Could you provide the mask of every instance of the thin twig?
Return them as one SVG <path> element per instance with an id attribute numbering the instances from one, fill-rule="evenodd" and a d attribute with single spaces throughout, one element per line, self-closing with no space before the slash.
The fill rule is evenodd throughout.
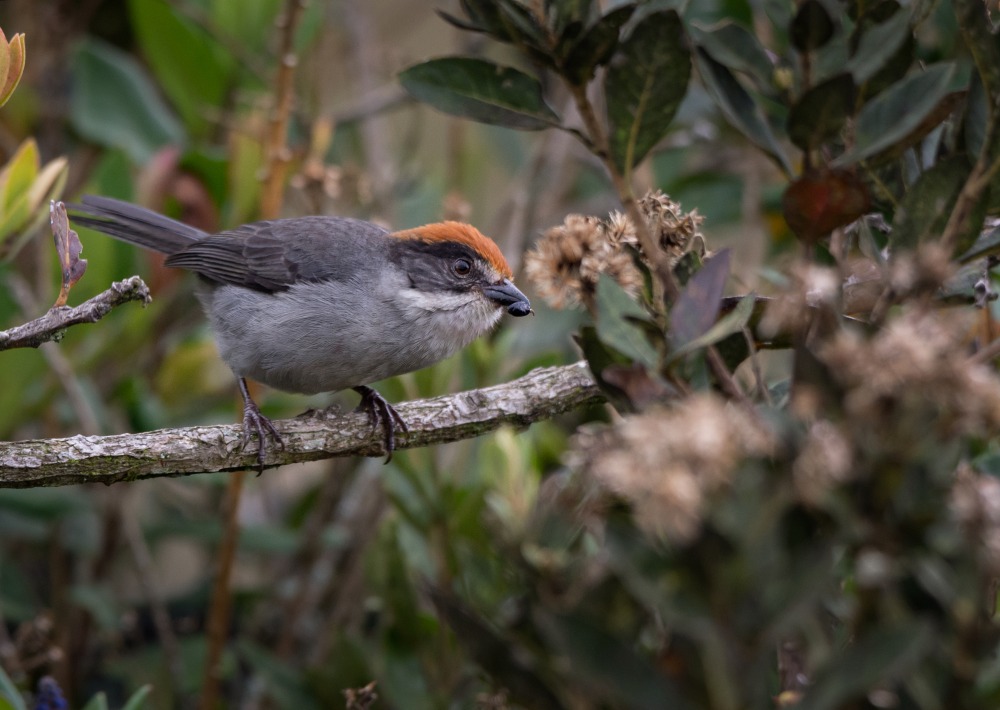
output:
<path id="1" fill-rule="evenodd" d="M 610 152 L 610 144 L 606 132 L 597 117 L 593 105 L 586 92 L 586 87 L 567 82 L 576 102 L 579 113 L 598 156 L 602 160 L 629 218 L 635 227 L 636 234 L 643 251 L 652 264 L 667 297 L 671 302 L 675 302 L 681 293 L 681 289 L 668 260 L 651 233 L 628 181 L 619 170 Z M 748 399 L 739 386 L 715 347 L 710 345 L 706 350 L 706 359 L 711 371 L 726 394 L 747 406 L 751 406 Z"/>
<path id="2" fill-rule="evenodd" d="M 151 300 L 148 288 L 137 275 L 113 284 L 110 288 L 76 307 L 54 307 L 41 317 L 19 326 L 0 332 L 0 351 L 14 348 L 37 347 L 46 342 L 60 340 L 68 327 L 84 323 L 95 323 L 108 314 L 113 308 L 131 301 L 140 301 L 147 305 Z"/>
<path id="3" fill-rule="evenodd" d="M 289 158 L 286 136 L 293 100 L 293 78 L 298 59 L 294 52 L 294 38 L 296 30 L 307 0 L 286 0 L 278 25 L 281 33 L 278 70 L 275 81 L 274 102 L 265 142 L 265 152 L 267 167 L 261 199 L 261 214 L 264 219 L 274 219 L 280 215 Z"/>
<path id="4" fill-rule="evenodd" d="M 168 611 L 162 597 L 153 558 L 133 506 L 128 506 L 122 513 L 122 529 L 130 550 L 137 574 L 137 578 L 150 606 L 153 623 L 160 641 L 166 666 L 172 685 L 172 692 L 175 696 L 180 692 L 182 685 L 182 667 L 179 642 L 173 629 Z"/>
<path id="5" fill-rule="evenodd" d="M 238 511 L 245 476 L 243 471 L 238 475 L 232 476 L 226 489 L 224 512 L 224 531 L 217 555 L 217 562 L 213 585 L 211 603 L 207 620 L 208 651 L 205 663 L 205 675 L 199 704 L 200 710 L 215 710 L 219 705 L 218 698 L 220 693 L 222 656 L 229 630 L 231 606 L 230 581 L 240 532 L 238 521 Z"/>

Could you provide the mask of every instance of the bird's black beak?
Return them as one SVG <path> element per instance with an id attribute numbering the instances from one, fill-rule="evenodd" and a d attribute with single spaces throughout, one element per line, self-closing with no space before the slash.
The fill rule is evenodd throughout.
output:
<path id="1" fill-rule="evenodd" d="M 528 315 L 531 311 L 530 303 L 525 295 L 517 289 L 509 279 L 505 279 L 498 284 L 488 286 L 483 289 L 483 293 L 489 298 L 501 306 L 506 306 L 508 311 L 512 316 L 519 317 Z"/>

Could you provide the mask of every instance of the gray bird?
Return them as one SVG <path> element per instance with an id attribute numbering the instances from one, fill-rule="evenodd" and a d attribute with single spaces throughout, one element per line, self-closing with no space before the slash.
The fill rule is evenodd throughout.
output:
<path id="1" fill-rule="evenodd" d="M 512 271 L 496 244 L 470 225 L 447 221 L 395 232 L 362 220 L 322 216 L 300 217 L 252 223 L 212 235 L 141 207 L 109 198 L 85 196 L 80 205 L 73 205 L 75 223 L 166 255 L 165 265 L 189 270 L 199 275 L 198 297 L 207 315 L 222 358 L 236 375 L 243 400 L 243 447 L 257 434 L 259 466 L 263 469 L 268 435 L 283 448 L 281 436 L 249 395 L 247 377 L 283 391 L 306 394 L 355 389 L 376 431 L 381 427 L 387 460 L 391 459 L 397 428 L 405 432 L 407 427 L 397 412 L 369 383 L 426 367 L 448 357 L 497 325 L 505 309 L 515 317 L 531 313 L 529 301 L 512 283 Z"/>

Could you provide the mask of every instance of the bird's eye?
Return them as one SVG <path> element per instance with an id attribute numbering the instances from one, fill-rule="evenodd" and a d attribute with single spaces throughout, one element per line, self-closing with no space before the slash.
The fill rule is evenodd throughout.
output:
<path id="1" fill-rule="evenodd" d="M 459 276 L 466 276 L 472 271 L 472 265 L 470 261 L 463 258 L 459 258 L 454 261 L 452 265 L 452 271 Z"/>

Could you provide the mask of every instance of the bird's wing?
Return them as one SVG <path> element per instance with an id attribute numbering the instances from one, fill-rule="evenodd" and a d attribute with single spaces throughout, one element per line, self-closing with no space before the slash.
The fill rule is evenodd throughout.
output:
<path id="1" fill-rule="evenodd" d="M 346 279 L 365 265 L 359 261 L 372 253 L 372 246 L 378 249 L 387 230 L 365 221 L 333 217 L 300 217 L 254 223 L 201 239 L 167 258 L 165 265 L 191 270 L 214 282 L 243 286 L 266 292 L 283 291 L 296 282 Z M 365 240 L 369 241 L 364 250 L 357 247 Z"/>

